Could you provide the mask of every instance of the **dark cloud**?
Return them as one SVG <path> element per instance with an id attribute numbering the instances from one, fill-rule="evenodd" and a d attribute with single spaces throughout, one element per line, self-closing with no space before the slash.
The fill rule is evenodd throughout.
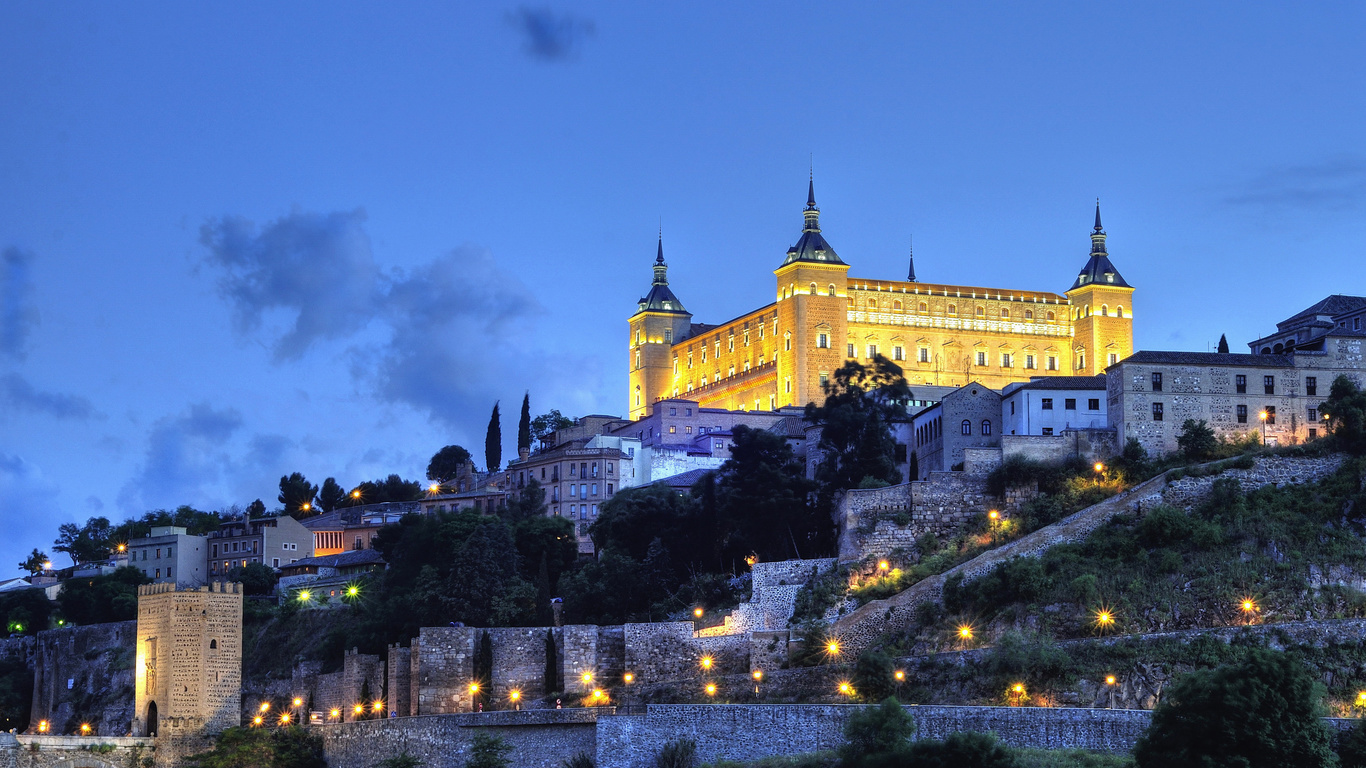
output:
<path id="1" fill-rule="evenodd" d="M 294 212 L 259 229 L 241 219 L 224 219 L 205 226 L 203 240 L 211 253 L 206 263 L 219 272 L 223 296 L 229 301 L 240 331 L 265 333 L 279 360 L 295 359 L 313 345 L 331 339 L 345 339 L 352 375 L 382 400 L 412 406 L 451 424 L 473 427 L 504 390 L 551 380 L 547 356 L 537 351 L 535 320 L 544 312 L 538 300 L 519 279 L 500 270 L 486 250 L 462 247 L 412 269 L 382 271 L 375 260 L 360 212 L 320 214 Z M 314 300 L 304 289 L 313 271 L 329 271 L 328 294 L 349 297 L 326 310 L 313 307 Z M 258 319 L 264 311 L 287 309 L 296 321 L 271 336 L 272 328 Z"/>
<path id="2" fill-rule="evenodd" d="M 201 229 L 201 242 L 208 250 L 207 262 L 219 271 L 219 289 L 233 308 L 235 322 L 240 332 L 253 333 L 281 318 L 286 328 L 271 343 L 277 360 L 297 360 L 316 341 L 349 336 L 369 323 L 381 290 L 379 270 L 374 262 L 369 238 L 363 230 L 364 212 L 357 211 L 320 214 L 297 212 L 272 222 L 259 231 L 253 223 L 239 217 L 229 217 L 207 223 Z"/>
<path id="3" fill-rule="evenodd" d="M 531 8 L 523 6 L 509 15 L 509 21 L 523 36 L 524 50 L 530 55 L 541 60 L 556 61 L 567 59 L 574 53 L 580 43 L 595 32 L 593 21 L 567 13 L 559 13 L 549 8 Z"/>
<path id="4" fill-rule="evenodd" d="M 242 426 L 242 417 L 236 409 L 216 409 L 206 403 L 191 405 L 185 413 L 159 419 L 150 430 L 147 451 L 135 474 L 118 493 L 118 505 L 127 512 L 136 514 L 148 509 L 170 507 L 185 503 L 212 505 L 222 499 L 221 483 L 232 464 L 226 444 Z"/>
<path id="5" fill-rule="evenodd" d="M 24 358 L 29 333 L 39 322 L 38 310 L 31 304 L 32 283 L 29 272 L 35 256 L 30 252 L 11 246 L 0 252 L 0 356 L 16 360 Z"/>
<path id="6" fill-rule="evenodd" d="M 1267 170 L 1247 183 L 1243 189 L 1227 197 L 1226 202 L 1236 205 L 1269 208 L 1300 208 L 1338 210 L 1353 208 L 1366 201 L 1366 157 L 1345 154 L 1332 157 L 1315 164 L 1284 166 Z"/>
<path id="7" fill-rule="evenodd" d="M 28 381 L 16 372 L 0 377 L 0 401 L 14 411 L 29 411 L 48 415 L 60 419 L 88 420 L 100 416 L 88 399 L 79 396 L 38 390 Z"/>

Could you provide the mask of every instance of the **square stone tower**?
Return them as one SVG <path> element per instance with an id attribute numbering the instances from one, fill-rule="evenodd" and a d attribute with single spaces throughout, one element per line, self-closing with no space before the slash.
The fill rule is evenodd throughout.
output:
<path id="1" fill-rule="evenodd" d="M 240 583 L 213 582 L 206 586 L 182 589 L 171 583 L 139 586 L 137 631 L 136 636 L 134 734 L 140 736 L 209 735 L 240 724 L 242 625 L 243 596 Z"/>

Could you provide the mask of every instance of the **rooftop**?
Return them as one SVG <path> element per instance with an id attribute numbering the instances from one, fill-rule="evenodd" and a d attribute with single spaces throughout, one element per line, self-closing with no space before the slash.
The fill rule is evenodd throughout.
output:
<path id="1" fill-rule="evenodd" d="M 1134 364 L 1165 364 L 1256 367 L 1268 368 L 1275 367 L 1293 367 L 1293 355 L 1283 354 L 1252 354 L 1166 351 L 1139 351 L 1115 365 Z"/>
<path id="2" fill-rule="evenodd" d="M 1032 390 L 1104 390 L 1106 386 L 1106 379 L 1104 375 L 1097 376 L 1071 376 L 1037 377 L 1026 383 L 1007 387 L 1010 392 L 1027 389 Z"/>

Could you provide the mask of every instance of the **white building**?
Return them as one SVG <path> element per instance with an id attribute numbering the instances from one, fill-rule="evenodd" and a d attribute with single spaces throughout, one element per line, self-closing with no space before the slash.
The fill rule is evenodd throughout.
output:
<path id="1" fill-rule="evenodd" d="M 1028 435 L 1045 436 L 1060 435 L 1067 429 L 1102 429 L 1108 426 L 1107 414 L 1106 377 L 1102 376 L 1040 377 L 1025 383 L 1012 383 L 1002 390 L 1002 432 L 1006 435 Z"/>
<path id="2" fill-rule="evenodd" d="M 152 526 L 149 537 L 131 540 L 128 545 L 128 565 L 139 569 L 156 583 L 172 583 L 187 587 L 195 587 L 205 585 L 208 579 L 208 548 L 207 537 L 188 535 L 186 528 L 175 526 Z"/>

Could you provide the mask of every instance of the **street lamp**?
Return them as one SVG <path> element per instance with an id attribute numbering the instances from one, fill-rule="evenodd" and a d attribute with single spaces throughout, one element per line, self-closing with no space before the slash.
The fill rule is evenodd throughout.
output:
<path id="1" fill-rule="evenodd" d="M 1108 675 L 1105 679 L 1105 685 L 1107 686 L 1109 694 L 1109 702 L 1111 710 L 1115 708 L 1115 691 L 1117 684 L 1117 679 L 1115 675 Z"/>
<path id="2" fill-rule="evenodd" d="M 1266 445 L 1266 425 L 1269 413 L 1264 409 L 1259 412 L 1259 418 L 1261 422 L 1262 440 L 1262 444 Z"/>
<path id="3" fill-rule="evenodd" d="M 754 670 L 752 673 L 752 677 L 755 683 L 754 691 L 757 698 L 760 693 L 760 684 L 763 678 L 763 672 L 760 670 Z"/>
<path id="4" fill-rule="evenodd" d="M 713 659 L 709 656 L 705 656 L 700 659 L 700 665 L 703 669 L 708 671 L 712 669 L 713 663 Z"/>
<path id="5" fill-rule="evenodd" d="M 509 699 L 513 704 L 515 710 L 519 711 L 520 709 L 521 692 L 515 689 L 509 692 Z"/>

